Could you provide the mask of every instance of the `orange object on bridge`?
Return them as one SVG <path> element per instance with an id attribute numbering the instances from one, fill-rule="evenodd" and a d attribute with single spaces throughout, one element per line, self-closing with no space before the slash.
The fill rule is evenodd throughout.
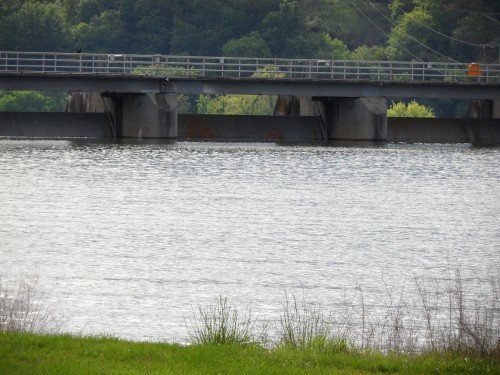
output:
<path id="1" fill-rule="evenodd" d="M 479 64 L 474 62 L 468 65 L 468 76 L 471 77 L 481 77 L 482 75 L 482 70 Z"/>

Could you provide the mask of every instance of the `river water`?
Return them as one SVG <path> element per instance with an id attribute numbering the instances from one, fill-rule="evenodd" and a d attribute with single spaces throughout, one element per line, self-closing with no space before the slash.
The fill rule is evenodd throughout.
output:
<path id="1" fill-rule="evenodd" d="M 500 269 L 500 148 L 476 148 L 469 145 L 389 145 L 365 147 L 228 143 L 124 144 L 58 140 L 14 140 L 0 139 L 0 277 L 12 283 L 34 274 L 65 320 L 64 331 L 86 334 L 109 334 L 129 339 L 184 341 L 192 311 L 224 295 L 235 307 L 248 308 L 264 319 L 278 318 L 286 301 L 293 295 L 326 311 L 345 301 L 358 301 L 361 294 L 365 306 L 377 306 L 393 291 L 411 290 L 416 276 L 443 278 L 458 267 L 466 285 L 474 293 L 486 290 L 490 275 Z"/>

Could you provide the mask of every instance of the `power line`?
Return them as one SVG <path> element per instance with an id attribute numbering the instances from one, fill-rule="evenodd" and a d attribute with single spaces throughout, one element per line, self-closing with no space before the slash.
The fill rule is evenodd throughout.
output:
<path id="1" fill-rule="evenodd" d="M 370 18 L 350 0 L 349 1 L 349 3 L 365 18 L 376 28 L 383 34 L 388 38 L 390 38 L 390 35 L 389 35 L 381 28 Z M 421 59 L 403 46 L 398 43 L 396 43 L 397 45 L 408 53 L 412 56 L 418 61 L 422 61 L 422 59 Z"/>
<path id="2" fill-rule="evenodd" d="M 450 36 L 440 32 L 421 22 L 416 19 L 413 21 L 419 24 L 433 32 L 439 35 L 454 41 L 457 42 L 476 47 L 484 47 L 485 45 L 486 44 L 481 44 L 473 43 L 461 40 Z M 497 14 L 495 13 L 472 12 L 468 12 L 470 13 L 474 13 L 482 15 L 487 18 L 495 22 L 500 24 L 500 22 L 489 16 L 487 15 L 490 14 Z M 383 15 L 383 13 L 372 3 L 368 0 L 373 7 L 377 9 L 377 11 Z M 395 6 L 397 8 L 404 11 L 402 12 L 405 14 L 409 14 L 403 10 L 401 7 Z"/>
<path id="3" fill-rule="evenodd" d="M 488 19 L 497 24 L 500 24 L 500 21 L 497 20 L 492 17 L 487 13 L 481 13 L 482 16 Z"/>
<path id="4" fill-rule="evenodd" d="M 430 51 L 440 56 L 453 62 L 458 63 L 458 61 L 457 61 L 452 58 L 442 54 L 428 46 L 414 37 L 403 31 L 402 31 L 405 35 L 419 44 Z M 396 26 L 396 24 L 388 17 L 384 14 L 369 0 L 367 0 L 377 11 L 393 25 Z M 351 5 L 352 5 L 370 21 L 371 23 L 375 25 L 375 23 L 365 14 L 350 0 Z M 409 52 L 407 49 L 403 47 L 405 51 Z M 376 27 L 380 30 L 381 30 L 377 25 Z M 399 43 L 398 46 L 402 47 Z M 412 56 L 416 57 L 413 53 Z M 386 33 L 383 34 L 387 35 L 389 37 Z"/>

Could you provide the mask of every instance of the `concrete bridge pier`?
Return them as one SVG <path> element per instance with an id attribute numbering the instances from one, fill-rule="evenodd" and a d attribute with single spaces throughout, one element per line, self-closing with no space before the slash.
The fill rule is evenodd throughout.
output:
<path id="1" fill-rule="evenodd" d="M 385 98 L 335 98 L 337 99 L 322 101 L 325 108 L 325 118 L 330 140 L 376 141 L 387 141 L 387 102 Z"/>
<path id="2" fill-rule="evenodd" d="M 471 100 L 469 104 L 467 116 L 469 118 L 492 119 L 496 119 L 500 118 L 500 99 L 489 100 L 483 99 L 481 100 Z"/>
<path id="3" fill-rule="evenodd" d="M 285 96 L 278 98 L 274 114 L 279 115 L 317 116 L 320 120 L 322 124 L 324 136 L 326 140 L 368 141 L 387 141 L 387 100 L 384 98 L 346 98 L 324 97 L 297 97 Z"/>
<path id="4" fill-rule="evenodd" d="M 112 133 L 117 138 L 134 138 L 139 139 L 146 138 L 173 139 L 177 138 L 177 112 L 178 102 L 176 94 L 147 94 L 113 93 L 81 92 L 72 92 L 68 99 L 66 111 L 85 113 L 90 112 L 107 113 Z"/>
<path id="5" fill-rule="evenodd" d="M 115 117 L 118 131 L 117 136 L 125 138 L 135 138 L 139 139 L 146 138 L 168 138 L 173 139 L 177 138 L 177 114 L 178 102 L 176 94 L 128 94 L 120 97 L 116 112 L 121 111 L 121 115 L 117 113 Z"/>

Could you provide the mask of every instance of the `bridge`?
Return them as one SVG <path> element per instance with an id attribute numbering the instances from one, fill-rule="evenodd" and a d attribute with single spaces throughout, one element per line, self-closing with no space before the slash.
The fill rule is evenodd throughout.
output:
<path id="1" fill-rule="evenodd" d="M 149 55 L 25 52 L 0 52 L 0 90 L 86 91 L 132 93 L 161 93 L 174 91 L 180 94 L 251 94 L 340 97 L 413 97 L 474 99 L 490 99 L 498 95 L 500 84 L 500 64 L 482 64 L 480 77 L 469 77 L 469 64 L 432 62 L 362 61 L 330 60 L 215 57 Z"/>
<path id="2" fill-rule="evenodd" d="M 277 95 L 281 98 L 310 98 L 308 104 L 302 99 L 301 113 L 321 116 L 324 133 L 336 138 L 352 138 L 353 132 L 363 139 L 384 138 L 384 120 L 387 98 L 402 97 L 500 100 L 500 64 L 477 65 L 439 62 L 363 61 L 229 57 L 151 55 L 70 53 L 0 51 L 0 90 L 29 90 L 86 92 L 95 93 L 111 99 L 107 106 L 113 114 L 114 126 L 118 128 L 117 134 L 135 135 L 138 127 L 130 122 L 144 124 L 153 131 L 147 133 L 154 137 L 176 137 L 176 96 L 180 94 L 232 94 Z M 347 122 L 356 124 L 348 130 Z M 285 113 L 287 103 L 281 105 Z M 362 125 L 369 118 L 370 125 Z M 164 118 L 157 120 L 159 112 Z"/>

